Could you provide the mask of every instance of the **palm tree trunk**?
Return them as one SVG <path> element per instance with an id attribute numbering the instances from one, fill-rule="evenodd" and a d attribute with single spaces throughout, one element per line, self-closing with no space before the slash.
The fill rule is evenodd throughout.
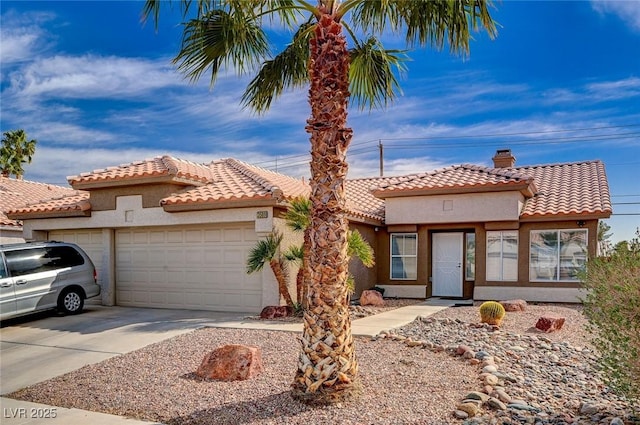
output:
<path id="1" fill-rule="evenodd" d="M 276 259 L 272 259 L 270 262 L 270 266 L 273 272 L 275 277 L 278 284 L 279 290 L 280 295 L 284 298 L 288 306 L 293 306 L 293 301 L 289 292 L 287 284 L 287 276 L 282 265 L 281 260 Z"/>
<path id="2" fill-rule="evenodd" d="M 308 265 L 310 273 L 308 301 L 309 307 L 304 316 L 301 352 L 293 385 L 293 395 L 300 399 L 315 404 L 335 403 L 350 397 L 359 389 L 356 379 L 358 367 L 355 355 L 349 312 L 347 280 L 348 272 L 347 243 L 348 223 L 344 212 L 345 202 L 345 180 L 347 172 L 346 151 L 352 136 L 352 130 L 346 126 L 349 91 L 348 71 L 349 65 L 349 56 L 342 28 L 329 12 L 321 7 L 321 16 L 315 30 L 315 36 L 310 43 L 311 50 L 309 67 L 310 81 L 309 102 L 311 106 L 311 116 L 307 122 L 306 131 L 310 133 L 311 149 L 311 195 L 312 211 L 310 233 L 311 246 Z"/>
<path id="3" fill-rule="evenodd" d="M 303 311 L 307 310 L 309 306 L 308 298 L 310 277 L 309 260 L 311 245 L 310 233 L 311 229 L 308 227 L 304 230 L 303 249 L 303 253 L 301 273 L 298 274 L 301 280 L 300 285 L 298 302 L 301 304 Z"/>

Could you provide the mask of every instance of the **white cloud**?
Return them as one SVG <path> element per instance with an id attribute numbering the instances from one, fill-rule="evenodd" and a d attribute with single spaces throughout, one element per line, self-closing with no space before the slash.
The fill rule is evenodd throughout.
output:
<path id="1" fill-rule="evenodd" d="M 77 98 L 88 99 L 104 98 L 131 99 L 144 94 L 149 94 L 158 89 L 176 85 L 183 85 L 167 60 L 149 60 L 136 58 L 106 57 L 92 55 L 74 56 L 58 55 L 37 60 L 10 75 L 11 86 L 8 90 L 16 95 L 34 97 L 41 99 L 51 97 L 59 99 Z"/>
<path id="2" fill-rule="evenodd" d="M 594 10 L 601 14 L 613 14 L 617 16 L 634 30 L 640 32 L 640 2 L 636 0 L 591 0 L 591 3 Z"/>
<path id="3" fill-rule="evenodd" d="M 590 84 L 586 87 L 589 93 L 599 100 L 613 100 L 622 99 L 640 96 L 640 78 L 636 77 L 629 78 L 615 81 L 606 81 Z"/>
<path id="4" fill-rule="evenodd" d="M 33 60 L 32 58 L 46 51 L 51 45 L 51 41 L 54 37 L 41 27 L 41 25 L 56 18 L 52 13 L 36 12 L 21 15 L 10 11 L 2 14 L 0 19 L 2 23 L 0 26 L 0 62 L 6 67 L 16 63 Z"/>

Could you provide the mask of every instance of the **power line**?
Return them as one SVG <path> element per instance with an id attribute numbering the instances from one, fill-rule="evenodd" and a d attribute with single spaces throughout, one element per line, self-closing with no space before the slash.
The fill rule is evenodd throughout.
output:
<path id="1" fill-rule="evenodd" d="M 383 138 L 373 139 L 362 142 L 356 142 L 351 144 L 351 148 L 368 144 L 375 143 L 409 140 L 440 140 L 463 139 L 512 136 L 526 136 L 544 134 L 571 133 L 572 132 L 611 129 L 640 127 L 640 124 L 630 124 L 628 125 L 605 126 L 570 129 L 549 130 L 526 132 L 500 133 L 473 135 L 430 136 L 419 137 L 391 138 Z M 619 138 L 624 135 L 640 135 L 637 131 L 632 133 L 625 133 L 602 135 L 581 136 L 565 137 L 557 139 L 542 139 L 550 143 L 553 141 L 557 142 L 574 139 L 592 139 L 607 138 L 603 140 L 609 140 Z M 276 161 L 300 158 L 308 158 L 309 154 L 300 154 L 277 157 L 271 160 L 266 160 L 253 163 L 255 165 L 268 163 Z M 540 141 L 499 141 L 492 144 L 501 143 L 499 144 L 510 143 L 518 145 L 535 144 Z M 467 144 L 463 147 L 474 147 L 487 146 L 487 143 Z M 448 144 L 446 145 L 429 145 L 430 148 L 445 147 L 452 147 Z M 412 148 L 421 145 L 411 145 Z M 459 143 L 456 147 L 463 144 Z M 400 148 L 396 146 L 391 148 Z"/>

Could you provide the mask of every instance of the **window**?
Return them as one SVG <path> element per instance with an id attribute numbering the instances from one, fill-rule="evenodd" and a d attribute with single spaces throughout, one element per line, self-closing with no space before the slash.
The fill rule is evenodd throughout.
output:
<path id="1" fill-rule="evenodd" d="M 465 280 L 475 280 L 475 233 L 466 233 L 466 246 L 465 274 Z"/>
<path id="2" fill-rule="evenodd" d="M 22 250 L 8 251 L 5 254 L 7 263 L 7 267 L 10 271 L 13 277 L 52 270 L 71 267 L 84 264 L 84 258 L 74 249 L 67 246 L 60 246 L 58 247 L 32 248 Z"/>
<path id="3" fill-rule="evenodd" d="M 391 279 L 413 280 L 417 279 L 417 234 L 391 234 Z"/>
<path id="4" fill-rule="evenodd" d="M 4 279 L 4 278 L 8 277 L 8 274 L 4 264 L 3 258 L 1 252 L 0 255 L 0 279 Z"/>
<path id="5" fill-rule="evenodd" d="M 530 258 L 529 273 L 531 281 L 566 281 L 579 282 L 578 273 L 584 269 L 587 257 L 587 229 L 577 230 L 553 230 L 531 231 L 530 248 Z"/>
<path id="6" fill-rule="evenodd" d="M 486 270 L 486 279 L 489 281 L 516 281 L 518 277 L 518 235 L 517 231 L 487 231 L 487 237 Z"/>

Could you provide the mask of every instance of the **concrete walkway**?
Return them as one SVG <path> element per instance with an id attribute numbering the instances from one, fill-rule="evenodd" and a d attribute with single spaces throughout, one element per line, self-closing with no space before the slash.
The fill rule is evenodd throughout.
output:
<path id="1" fill-rule="evenodd" d="M 155 423 L 129 419 L 124 417 L 75 409 L 70 409 L 15 400 L 0 396 L 1 417 L 0 422 L 4 425 L 64 425 L 83 425 L 87 424 L 104 425 L 147 425 Z M 173 324 L 166 318 L 159 322 L 163 329 L 155 329 L 151 326 L 143 326 L 140 331 L 140 340 L 144 341 L 145 335 L 141 334 L 150 332 L 154 334 L 153 342 L 163 339 L 168 339 L 182 332 L 178 331 L 177 327 L 183 327 L 183 332 L 188 332 L 197 327 L 207 326 L 212 327 L 276 330 L 296 332 L 302 332 L 302 323 L 270 322 L 240 318 L 236 316 L 236 320 L 229 320 L 228 314 L 223 318 L 208 313 L 194 321 L 193 317 L 197 316 L 197 312 L 181 312 L 190 318 L 187 327 L 181 314 L 176 315 L 175 311 L 168 311 L 163 313 L 174 318 Z M 352 321 L 352 333 L 357 336 L 374 336 L 384 330 L 388 330 L 402 326 L 412 321 L 418 316 L 428 316 L 455 304 L 459 301 L 445 300 L 433 298 L 421 303 L 388 311 L 383 313 L 359 319 Z M 172 332 L 164 332 L 157 333 L 170 327 Z M 114 351 L 111 356 L 123 354 Z M 2 375 L 6 372 L 3 366 Z M 130 339 L 136 336 L 130 335 Z"/>

